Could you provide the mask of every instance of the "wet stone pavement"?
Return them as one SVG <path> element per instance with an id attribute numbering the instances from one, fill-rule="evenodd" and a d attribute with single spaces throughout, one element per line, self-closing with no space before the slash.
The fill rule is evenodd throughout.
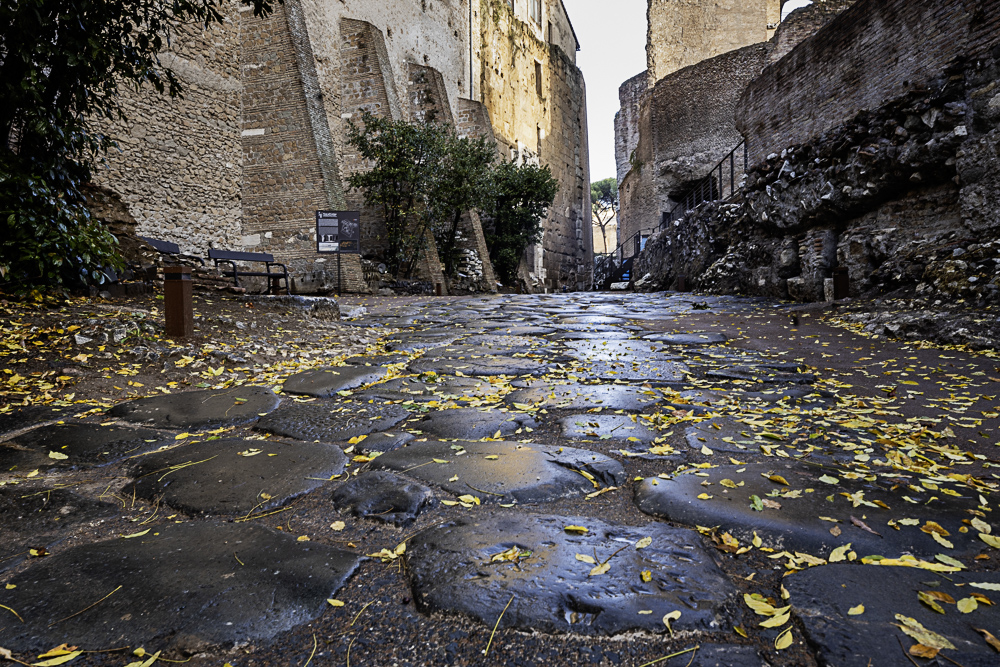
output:
<path id="1" fill-rule="evenodd" d="M 380 306 L 350 322 L 379 338 L 366 354 L 320 363 L 307 359 L 272 386 L 232 385 L 150 396 L 78 415 L 23 409 L 0 424 L 0 663 L 150 667 L 155 664 L 224 665 L 433 665 L 822 666 L 1000 665 L 1000 522 L 996 516 L 1000 369 L 995 355 L 865 338 L 766 301 L 664 293 L 640 295 L 579 294 L 408 300 Z"/>

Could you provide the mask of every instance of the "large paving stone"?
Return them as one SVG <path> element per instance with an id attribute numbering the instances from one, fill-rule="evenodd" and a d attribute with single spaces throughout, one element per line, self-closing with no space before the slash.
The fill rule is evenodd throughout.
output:
<path id="1" fill-rule="evenodd" d="M 509 407 L 518 404 L 550 408 L 585 410 L 597 408 L 635 412 L 652 410 L 660 403 L 661 397 L 657 392 L 639 387 L 612 385 L 555 384 L 528 387 L 511 392 L 505 396 L 504 401 Z"/>
<path id="2" fill-rule="evenodd" d="M 727 341 L 728 339 L 726 335 L 720 333 L 708 332 L 694 332 L 690 333 L 671 334 L 663 333 L 655 333 L 644 335 L 642 338 L 646 340 L 653 341 L 669 345 L 686 346 L 716 345 Z"/>
<path id="3" fill-rule="evenodd" d="M 641 418 L 633 419 L 637 415 L 609 415 L 588 413 L 571 415 L 560 420 L 563 434 L 567 437 L 581 439 L 627 441 L 633 439 L 646 444 L 650 443 L 662 434 L 648 426 Z"/>
<path id="4" fill-rule="evenodd" d="M 283 391 L 292 394 L 306 395 L 321 398 L 328 398 L 342 391 L 353 389 L 376 381 L 384 377 L 387 373 L 387 368 L 378 366 L 374 367 L 362 366 L 342 366 L 306 371 L 293 375 L 286 380 L 283 386 Z"/>
<path id="5" fill-rule="evenodd" d="M 650 342 L 635 340 L 602 341 L 592 340 L 578 340 L 565 343 L 568 350 L 568 355 L 583 362 L 608 361 L 618 361 L 647 358 L 655 355 L 653 346 Z M 677 357 L 669 357 L 674 360 Z"/>
<path id="6" fill-rule="evenodd" d="M 314 542 L 298 542 L 292 537 L 257 525 L 214 522 L 154 525 L 146 535 L 129 539 L 115 539 L 71 548 L 41 561 L 12 579 L 15 589 L 0 590 L 0 604 L 16 609 L 26 622 L 22 623 L 9 613 L 0 615 L 0 645 L 15 651 L 39 651 L 62 643 L 89 648 L 153 646 L 195 653 L 213 645 L 228 645 L 267 640 L 297 625 L 316 619 L 328 606 L 327 602 L 358 566 L 358 556 Z"/>
<path id="7" fill-rule="evenodd" d="M 651 358 L 639 357 L 635 358 L 624 358 L 620 361 L 602 361 L 586 362 L 585 371 L 590 377 L 604 381 L 620 381 L 650 384 L 658 386 L 676 385 L 683 384 L 690 371 L 689 367 L 684 363 L 655 357 Z"/>
<path id="8" fill-rule="evenodd" d="M 633 338 L 632 334 L 626 331 L 587 331 L 559 330 L 547 336 L 550 340 L 586 340 L 609 341 L 621 341 L 628 340 Z"/>
<path id="9" fill-rule="evenodd" d="M 333 504 L 338 510 L 348 512 L 355 516 L 368 518 L 398 525 L 410 525 L 422 511 L 434 506 L 436 502 L 433 491 L 429 487 L 386 471 L 364 472 L 338 488 L 332 495 Z"/>
<path id="10" fill-rule="evenodd" d="M 709 370 L 706 374 L 708 378 L 728 380 L 740 380 L 764 383 L 777 383 L 808 384 L 815 381 L 815 376 L 810 374 L 793 372 L 786 372 L 763 366 L 740 365 L 721 369 Z"/>
<path id="11" fill-rule="evenodd" d="M 387 452 L 398 448 L 415 439 L 414 435 L 406 432 L 398 431 L 389 432 L 387 431 L 372 434 L 366 437 L 358 443 L 357 448 L 364 452 Z"/>
<path id="12" fill-rule="evenodd" d="M 690 448 L 701 451 L 705 446 L 714 451 L 740 454 L 744 454 L 749 450 L 756 451 L 759 444 L 755 438 L 752 427 L 729 418 L 723 417 L 718 417 L 692 425 L 685 430 L 685 439 Z"/>
<path id="13" fill-rule="evenodd" d="M 384 397 L 393 400 L 411 400 L 415 402 L 423 402 L 483 398 L 498 395 L 499 389 L 484 378 L 446 376 L 424 376 L 418 377 L 395 378 L 368 388 L 359 395 Z"/>
<path id="14" fill-rule="evenodd" d="M 900 641 L 907 650 L 917 642 L 902 632 L 897 614 L 908 617 L 948 640 L 955 648 L 941 651 L 954 662 L 937 658 L 931 665 L 957 664 L 966 667 L 994 667 L 1000 663 L 1000 654 L 973 628 L 984 628 L 995 634 L 1000 627 L 1000 605 L 979 604 L 978 608 L 967 614 L 958 611 L 956 604 L 939 603 L 944 613 L 937 613 L 918 599 L 919 592 L 943 593 L 958 601 L 974 593 L 983 594 L 995 603 L 1000 602 L 997 592 L 971 587 L 972 583 L 1000 584 L 998 573 L 950 573 L 943 575 L 914 568 L 848 564 L 838 564 L 808 569 L 785 578 L 783 582 L 790 595 L 789 603 L 804 625 L 809 643 L 816 648 L 819 665 L 843 667 L 912 667 L 911 663 L 900 647 Z M 864 613 L 850 616 L 849 609 L 864 604 Z"/>
<path id="15" fill-rule="evenodd" d="M 684 525 L 719 526 L 721 531 L 729 532 L 742 543 L 751 541 L 755 531 L 766 545 L 779 550 L 800 551 L 826 559 L 834 548 L 850 543 L 859 557 L 871 555 L 898 557 L 907 552 L 927 559 L 941 553 L 961 557 L 979 553 L 984 545 L 973 530 L 963 534 L 959 530 L 979 504 L 978 494 L 956 484 L 939 484 L 939 491 L 928 491 L 916 486 L 916 481 L 890 475 L 875 482 L 848 479 L 836 469 L 775 461 L 774 465 L 723 466 L 676 476 L 672 479 L 647 478 L 635 488 L 635 501 L 640 511 Z M 952 550 L 941 545 L 921 529 L 927 520 L 936 522 L 951 534 L 946 538 L 955 546 Z M 751 495 L 780 504 L 780 509 L 766 508 L 758 512 L 751 506 Z M 879 534 L 872 534 L 852 522 L 852 516 Z M 944 487 L 961 494 L 957 499 L 940 491 Z M 920 525 L 899 525 L 901 519 L 915 519 Z M 789 486 L 770 480 L 771 474 L 781 476 Z M 819 479 L 825 474 L 839 482 L 831 485 Z M 722 485 L 723 479 L 737 485 L 735 489 Z M 858 504 L 841 494 L 859 494 L 854 496 Z M 898 530 L 887 524 L 890 520 L 897 522 Z M 874 504 L 883 502 L 890 510 Z M 698 499 L 702 493 L 712 498 Z M 821 518 L 836 519 L 836 523 Z"/>
<path id="16" fill-rule="evenodd" d="M 139 399 L 117 405 L 108 412 L 110 416 L 159 428 L 194 429 L 236 425 L 251 422 L 261 414 L 270 412 L 279 406 L 280 398 L 268 387 L 244 386 L 220 390 L 191 391 Z"/>
<path id="17" fill-rule="evenodd" d="M 409 542 L 406 556 L 416 602 L 421 611 L 458 613 L 492 626 L 510 602 L 498 626 L 532 631 L 565 632 L 587 635 L 609 635 L 638 630 L 665 634 L 663 615 L 680 610 L 681 618 L 673 623 L 675 631 L 714 631 L 722 622 L 721 608 L 734 588 L 704 549 L 695 532 L 654 523 L 639 528 L 610 524 L 591 518 L 501 512 L 459 519 L 420 533 Z M 610 561 L 607 573 L 591 576 L 594 565 L 579 560 L 576 555 Z M 531 553 L 515 562 L 492 562 L 494 557 L 515 548 Z M 584 535 L 566 533 L 565 526 L 584 526 L 589 532 Z M 650 546 L 637 550 L 634 545 L 649 536 Z M 650 571 L 652 581 L 643 582 L 641 572 Z"/>
<path id="18" fill-rule="evenodd" d="M 448 442 L 429 441 L 413 443 L 378 457 L 373 463 L 374 467 L 398 471 L 434 485 L 456 495 L 473 494 L 483 502 L 524 503 L 546 502 L 593 492 L 595 486 L 576 470 L 586 471 L 603 486 L 621 486 L 628 479 L 621 464 L 607 456 L 581 449 L 509 442 L 471 442 L 459 444 Z"/>
<path id="19" fill-rule="evenodd" d="M 160 497 L 173 508 L 194 513 L 244 515 L 280 506 L 290 499 L 313 490 L 331 477 L 343 471 L 347 458 L 339 447 L 316 443 L 286 443 L 273 441 L 226 439 L 188 445 L 140 458 L 132 470 L 136 495 L 151 501 Z"/>
<path id="20" fill-rule="evenodd" d="M 498 432 L 502 436 L 511 436 L 527 427 L 534 429 L 539 425 L 530 415 L 512 412 L 502 412 L 498 409 L 492 410 L 480 410 L 475 407 L 432 411 L 425 420 L 410 425 L 424 434 L 443 439 L 476 440 L 495 437 Z"/>
<path id="21" fill-rule="evenodd" d="M 68 418 L 78 411 L 75 407 L 67 407 L 63 408 L 43 406 L 20 406 L 0 414 L 0 434 L 8 433 L 31 427 L 38 424 L 53 420 L 60 420 Z"/>
<path id="22" fill-rule="evenodd" d="M 348 440 L 355 437 L 389 429 L 406 419 L 412 413 L 400 406 L 380 401 L 374 402 L 355 400 L 345 401 L 320 401 L 309 403 L 296 403 L 278 410 L 264 417 L 255 425 L 256 429 L 299 440 L 331 442 Z"/>
<path id="23" fill-rule="evenodd" d="M 118 514 L 118 506 L 80 496 L 66 489 L 33 489 L 5 488 L 0 490 L 0 524 L 3 528 L 3 538 L 0 542 L 0 573 L 30 558 L 29 549 L 45 548 L 50 551 L 76 528 L 83 524 L 102 521 Z"/>
<path id="24" fill-rule="evenodd" d="M 82 423 L 44 425 L 0 444 L 0 469 L 6 470 L 51 467 L 69 468 L 110 463 L 128 456 L 142 453 L 157 448 L 165 438 L 164 433 L 147 429 L 115 425 L 106 426 Z M 173 435 L 165 437 L 173 442 Z"/>
<path id="25" fill-rule="evenodd" d="M 526 375 L 541 376 L 548 372 L 552 367 L 551 363 L 529 358 L 507 357 L 484 357 L 475 359 L 443 359 L 423 358 L 410 365 L 410 370 L 416 373 L 434 372 L 440 374 L 460 374 L 468 376 Z"/>
<path id="26" fill-rule="evenodd" d="M 398 352 L 413 352 L 424 349 L 446 345 L 456 340 L 461 333 L 460 331 L 439 332 L 435 331 L 422 331 L 418 332 L 404 332 L 388 337 L 385 346 L 387 350 Z"/>

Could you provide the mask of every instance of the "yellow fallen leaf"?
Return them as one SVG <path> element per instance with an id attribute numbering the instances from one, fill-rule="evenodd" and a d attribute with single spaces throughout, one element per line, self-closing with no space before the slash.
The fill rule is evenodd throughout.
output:
<path id="1" fill-rule="evenodd" d="M 671 636 L 673 636 L 673 631 L 671 625 L 671 621 L 675 621 L 680 619 L 681 615 L 681 611 L 676 610 L 663 616 L 662 621 L 667 628 Z"/>
<path id="2" fill-rule="evenodd" d="M 450 462 L 449 461 L 435 458 L 433 460 L 434 463 L 442 464 L 446 464 Z"/>
<path id="3" fill-rule="evenodd" d="M 776 650 L 782 650 L 788 648 L 793 643 L 792 628 L 788 628 L 777 637 L 775 641 L 775 646 Z"/>
<path id="4" fill-rule="evenodd" d="M 652 574 L 650 570 L 643 570 L 640 574 L 641 580 L 646 583 L 650 582 L 652 578 Z"/>
<path id="5" fill-rule="evenodd" d="M 139 532 L 127 535 L 120 536 L 124 539 L 129 539 L 137 537 L 140 537 L 149 533 L 151 529 L 146 529 L 146 530 Z"/>
<path id="6" fill-rule="evenodd" d="M 49 451 L 48 457 L 55 460 L 65 460 L 69 458 L 68 455 L 59 452 Z"/>
<path id="7" fill-rule="evenodd" d="M 704 500 L 708 500 L 713 498 L 714 496 L 704 493 L 697 495 L 698 500 L 699 499 Z"/>
<path id="8" fill-rule="evenodd" d="M 496 455 L 488 455 L 484 457 L 487 460 L 498 460 L 500 456 Z"/>
<path id="9" fill-rule="evenodd" d="M 754 597 L 752 594 L 744 594 L 744 601 L 750 608 L 760 615 L 773 616 L 776 611 L 772 605 L 761 599 L 757 599 L 761 596 Z"/>
<path id="10" fill-rule="evenodd" d="M 962 613 L 968 614 L 974 611 L 978 608 L 978 603 L 975 597 L 967 597 L 969 598 L 964 598 L 958 601 L 957 606 L 958 610 Z"/>
<path id="11" fill-rule="evenodd" d="M 714 454 L 713 450 L 708 447 L 705 445 L 703 445 L 700 450 L 703 455 L 709 456 L 713 456 Z"/>
<path id="12" fill-rule="evenodd" d="M 590 529 L 580 526 L 571 525 L 564 527 L 564 531 L 569 533 L 584 534 L 588 533 Z"/>
<path id="13" fill-rule="evenodd" d="M 847 560 L 847 553 L 851 548 L 851 543 L 834 549 L 829 558 L 829 563 L 841 562 Z"/>
<path id="14" fill-rule="evenodd" d="M 758 625 L 765 628 L 774 628 L 782 626 L 790 620 L 790 612 L 786 612 L 785 614 L 777 615 L 762 622 Z"/>
<path id="15" fill-rule="evenodd" d="M 789 486 L 789 484 L 785 478 L 780 475 L 771 475 L 767 477 L 771 481 L 785 486 Z"/>
<path id="16" fill-rule="evenodd" d="M 926 646 L 918 643 L 910 647 L 909 654 L 915 657 L 926 659 L 933 659 L 938 655 L 939 649 Z"/>
<path id="17" fill-rule="evenodd" d="M 301 542 L 310 541 L 310 539 L 308 535 L 302 535 L 297 538 L 297 541 Z"/>
<path id="18" fill-rule="evenodd" d="M 863 604 L 860 604 L 854 607 L 853 607 L 848 610 L 848 615 L 854 616 L 863 614 L 865 612 L 865 608 Z"/>
<path id="19" fill-rule="evenodd" d="M 606 562 L 595 567 L 590 571 L 590 576 L 596 576 L 604 574 L 608 572 L 610 568 L 610 562 Z"/>
<path id="20" fill-rule="evenodd" d="M 901 622 L 896 624 L 903 632 L 923 645 L 938 649 L 946 649 L 955 650 L 954 645 L 946 638 L 926 628 L 920 623 L 914 619 L 905 616 L 901 614 L 895 614 L 895 619 Z"/>
<path id="21" fill-rule="evenodd" d="M 331 606 L 336 607 L 342 607 L 346 605 L 343 601 L 336 599 L 327 599 L 327 601 Z"/>
<path id="22" fill-rule="evenodd" d="M 1000 652 L 1000 640 L 985 629 L 975 628 L 973 629 L 982 634 L 989 645 L 995 649 L 996 651 Z"/>
<path id="23" fill-rule="evenodd" d="M 33 667 L 52 667 L 64 664 L 74 659 L 83 653 L 83 651 L 73 651 L 73 652 L 57 657 L 32 664 Z"/>
<path id="24" fill-rule="evenodd" d="M 584 554 L 575 554 L 576 560 L 587 563 L 592 565 L 596 565 L 597 561 L 591 556 Z"/>
<path id="25" fill-rule="evenodd" d="M 993 548 L 1000 549 L 1000 537 L 983 533 L 980 533 L 979 536 L 981 540 Z"/>
<path id="26" fill-rule="evenodd" d="M 341 521 L 334 521 L 330 526 L 331 529 L 335 531 L 340 531 L 344 530 L 346 526 L 345 522 Z"/>
<path id="27" fill-rule="evenodd" d="M 652 541 L 652 537 L 644 537 L 638 541 L 635 545 L 635 549 L 642 549 L 647 547 L 651 545 Z"/>

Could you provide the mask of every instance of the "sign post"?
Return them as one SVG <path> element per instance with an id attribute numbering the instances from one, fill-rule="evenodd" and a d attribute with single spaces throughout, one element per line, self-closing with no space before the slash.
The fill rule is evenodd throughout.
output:
<path id="1" fill-rule="evenodd" d="M 317 253 L 326 254 L 337 254 L 338 260 L 338 295 L 342 290 L 341 255 L 345 253 L 360 254 L 360 212 L 354 211 L 316 211 L 316 233 Z"/>

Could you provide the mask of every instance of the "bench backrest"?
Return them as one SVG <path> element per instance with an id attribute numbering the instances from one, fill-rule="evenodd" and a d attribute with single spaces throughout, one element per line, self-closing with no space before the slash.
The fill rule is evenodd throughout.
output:
<path id="1" fill-rule="evenodd" d="M 178 244 L 172 242 L 146 237 L 139 237 L 145 241 L 156 250 L 159 252 L 167 254 L 180 254 L 180 249 Z"/>
<path id="2" fill-rule="evenodd" d="M 274 258 L 272 254 L 268 253 L 257 253 L 230 251 L 214 249 L 209 249 L 209 258 L 215 260 L 253 261 L 266 262 L 273 262 Z"/>

